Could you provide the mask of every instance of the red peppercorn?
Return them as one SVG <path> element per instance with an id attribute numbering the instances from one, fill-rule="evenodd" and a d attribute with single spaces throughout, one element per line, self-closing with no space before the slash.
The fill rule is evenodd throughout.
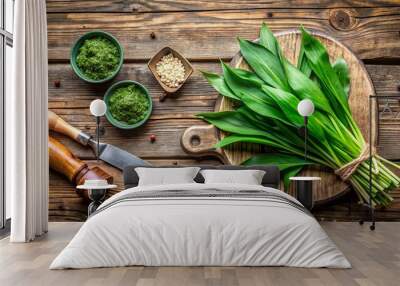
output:
<path id="1" fill-rule="evenodd" d="M 156 141 L 156 137 L 153 133 L 151 136 L 150 134 L 150 142 L 153 143 Z"/>

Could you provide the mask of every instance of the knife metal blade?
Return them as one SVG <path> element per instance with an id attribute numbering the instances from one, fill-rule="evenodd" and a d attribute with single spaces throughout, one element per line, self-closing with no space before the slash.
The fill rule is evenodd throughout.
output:
<path id="1" fill-rule="evenodd" d="M 152 165 L 148 162 L 128 152 L 113 145 L 105 143 L 100 143 L 99 148 L 99 159 L 121 170 L 122 170 L 127 166 L 150 166 Z M 97 143 L 92 139 L 90 139 L 89 144 L 95 152 L 97 148 Z"/>

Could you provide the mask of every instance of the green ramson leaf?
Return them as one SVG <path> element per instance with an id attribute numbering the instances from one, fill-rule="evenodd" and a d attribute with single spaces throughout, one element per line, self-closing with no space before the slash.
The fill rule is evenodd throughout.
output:
<path id="1" fill-rule="evenodd" d="M 310 165 L 314 163 L 307 161 L 303 158 L 296 156 L 286 154 L 278 153 L 266 153 L 262 154 L 258 154 L 253 156 L 241 164 L 246 165 L 277 165 L 281 172 L 289 168 Z"/>
<path id="2" fill-rule="evenodd" d="M 237 111 L 244 115 L 253 125 L 267 133 L 267 137 L 279 142 L 286 144 L 286 146 L 303 146 L 304 140 L 300 136 L 297 128 L 294 127 L 292 128 L 279 120 L 273 119 L 269 120 L 265 120 L 265 117 L 261 116 L 254 112 L 246 106 L 243 106 L 237 109 Z"/>
<path id="3" fill-rule="evenodd" d="M 251 109 L 258 114 L 268 118 L 273 118 L 278 120 L 282 120 L 285 124 L 293 125 L 293 123 L 287 120 L 284 115 L 274 102 L 269 96 L 262 91 L 260 83 L 258 80 L 247 79 L 253 77 L 248 75 L 250 74 L 243 73 L 243 70 L 234 69 L 227 65 L 223 64 L 224 75 L 228 84 L 234 90 L 243 103 Z"/>
<path id="4" fill-rule="evenodd" d="M 250 96 L 244 95 L 242 98 L 242 102 L 249 108 L 253 111 L 260 115 L 265 117 L 279 120 L 289 125 L 294 126 L 293 122 L 288 121 L 286 117 L 282 112 L 281 110 L 274 107 L 269 104 L 262 98 L 255 96 Z"/>
<path id="5" fill-rule="evenodd" d="M 329 101 L 319 88 L 317 84 L 295 67 L 291 64 L 285 60 L 284 66 L 288 81 L 290 86 L 296 95 L 301 99 L 308 99 L 312 100 L 316 107 L 317 108 L 324 111 L 328 113 L 333 113 L 332 109 L 331 109 Z"/>
<path id="6" fill-rule="evenodd" d="M 272 146 L 279 146 L 279 143 L 278 143 L 273 140 L 264 137 L 250 136 L 249 136 L 233 134 L 231 135 L 226 137 L 219 141 L 215 146 L 215 148 L 223 148 L 229 145 L 240 142 L 251 143 L 259 144 L 263 145 Z"/>
<path id="7" fill-rule="evenodd" d="M 285 124 L 280 121 L 275 121 L 276 127 L 274 131 L 278 133 L 279 134 L 281 134 L 294 145 L 297 146 L 303 146 L 304 142 L 304 138 L 300 136 L 299 130 L 298 128 L 294 128 L 289 125 Z"/>
<path id="8" fill-rule="evenodd" d="M 294 167 L 286 169 L 283 173 L 283 178 L 284 186 L 285 190 L 288 190 L 290 183 L 290 178 L 295 176 L 305 167 L 303 166 L 296 166 L 298 167 Z"/>
<path id="9" fill-rule="evenodd" d="M 277 57 L 279 57 L 280 49 L 279 50 L 279 45 L 275 37 L 272 32 L 269 28 L 265 23 L 262 23 L 262 26 L 260 30 L 260 34 L 259 43 L 266 48 L 271 52 Z"/>
<path id="10" fill-rule="evenodd" d="M 260 129 L 267 131 L 274 126 L 275 126 L 274 122 L 276 122 L 276 120 L 267 118 L 258 114 L 245 105 L 243 104 L 242 106 L 236 109 L 236 110 L 244 116 Z"/>
<path id="11" fill-rule="evenodd" d="M 300 127 L 304 126 L 304 118 L 298 114 L 297 107 L 300 101 L 299 99 L 292 94 L 279 89 L 263 85 L 262 90 L 270 96 L 280 108 L 285 115 L 287 119 L 287 121 L 292 122 L 295 126 Z M 315 116 L 311 116 L 309 119 L 308 129 L 310 130 L 310 134 L 319 140 L 323 141 L 327 140 L 325 138 L 324 132 Z"/>
<path id="12" fill-rule="evenodd" d="M 339 79 L 336 73 L 332 67 L 329 60 L 329 56 L 324 46 L 315 38 L 310 35 L 306 30 L 302 29 L 303 41 L 305 53 L 308 59 L 308 62 L 314 74 L 318 77 L 322 90 L 326 95 L 331 104 L 332 109 L 334 110 L 338 118 L 356 137 L 360 142 L 364 141 L 362 133 L 352 117 L 351 111 L 348 103 L 347 96 Z"/>
<path id="13" fill-rule="evenodd" d="M 267 86 L 268 85 L 263 85 L 262 90 L 270 96 L 280 108 L 285 115 L 288 121 L 292 122 L 296 126 L 301 128 L 304 124 L 304 118 L 297 112 L 297 107 L 300 101 L 297 97 L 290 93 L 282 90 Z M 315 116 L 311 116 L 308 120 L 308 129 L 310 130 L 310 134 L 319 140 L 326 141 L 324 131 L 321 127 L 322 125 Z"/>
<path id="14" fill-rule="evenodd" d="M 211 85 L 222 95 L 229 98 L 236 100 L 240 100 L 240 98 L 235 95 L 225 82 L 223 76 L 216 74 L 202 71 L 203 76 L 204 76 Z"/>
<path id="15" fill-rule="evenodd" d="M 344 91 L 348 97 L 349 94 L 350 86 L 350 79 L 349 70 L 348 66 L 346 62 L 343 58 L 338 58 L 332 66 L 338 77 L 340 81 Z"/>
<path id="16" fill-rule="evenodd" d="M 271 86 L 278 88 L 288 91 L 291 90 L 289 86 L 286 79 L 285 74 L 281 65 L 279 58 L 270 51 L 261 45 L 250 41 L 239 39 L 239 41 L 241 52 L 246 61 L 260 78 L 266 83 Z"/>
<path id="17" fill-rule="evenodd" d="M 266 94 L 270 96 L 277 106 L 279 106 L 281 110 L 287 119 L 295 125 L 295 126 L 300 127 L 302 126 L 304 121 L 302 117 L 298 114 L 297 110 L 297 106 L 300 100 L 292 94 L 276 88 L 270 87 L 266 85 L 262 85 L 262 89 Z"/>
<path id="18" fill-rule="evenodd" d="M 260 136 L 264 136 L 265 132 L 255 127 L 240 113 L 236 111 L 226 111 L 222 112 L 215 112 L 201 113 L 196 116 L 203 119 L 212 124 L 221 130 L 228 132 L 244 135 Z"/>
<path id="19" fill-rule="evenodd" d="M 214 146 L 217 148 L 223 148 L 229 145 L 240 142 L 260 144 L 279 149 L 285 152 L 293 153 L 297 154 L 301 154 L 303 151 L 295 147 L 287 145 L 283 143 L 272 134 L 266 133 L 270 138 L 258 136 L 252 136 L 233 134 L 229 136 L 224 138 Z"/>
<path id="20" fill-rule="evenodd" d="M 248 71 L 243 69 L 230 67 L 229 65 L 225 65 L 228 67 L 236 74 L 242 78 L 258 84 L 259 85 L 265 84 L 264 83 L 262 79 L 261 79 L 253 72 Z"/>
<path id="21" fill-rule="evenodd" d="M 254 116 L 248 114 L 244 108 L 241 108 L 237 111 L 232 111 L 212 113 L 202 113 L 197 116 L 207 121 L 220 129 L 234 134 L 219 142 L 215 147 L 222 147 L 237 142 L 245 142 L 262 144 L 272 146 L 274 146 L 283 150 L 302 152 L 302 151 L 293 146 L 289 138 L 275 133 L 267 132 L 257 127 L 254 123 Z"/>
<path id="22" fill-rule="evenodd" d="M 347 116 L 351 116 L 350 109 L 348 104 L 347 97 L 345 93 L 338 77 L 336 73 L 332 67 L 329 60 L 329 56 L 324 46 L 315 38 L 310 35 L 306 30 L 302 28 L 302 41 L 304 49 L 305 54 L 308 60 L 308 63 L 312 70 L 319 79 L 321 84 L 328 93 L 326 98 L 330 99 L 332 108 L 337 112 L 343 111 L 342 113 L 346 114 Z"/>
<path id="23" fill-rule="evenodd" d="M 311 117 L 313 117 L 316 121 L 316 123 L 328 133 L 337 137 L 339 137 L 335 128 L 332 124 L 330 120 L 329 115 L 324 114 L 324 113 L 316 111 Z"/>
<path id="24" fill-rule="evenodd" d="M 297 67 L 306 77 L 310 77 L 312 72 L 312 71 L 308 63 L 308 61 L 304 51 L 303 42 L 302 40 L 297 66 Z"/>
<path id="25" fill-rule="evenodd" d="M 289 186 L 290 182 L 290 177 L 296 176 L 305 166 L 313 164 L 312 162 L 304 160 L 303 158 L 296 156 L 279 153 L 267 153 L 263 154 L 258 154 L 253 156 L 241 164 L 248 166 L 251 165 L 274 165 L 278 167 L 281 172 L 283 176 L 284 186 L 286 190 Z"/>
<path id="26" fill-rule="evenodd" d="M 238 98 L 241 99 L 245 96 L 255 97 L 262 98 L 269 104 L 273 104 L 273 101 L 266 96 L 260 88 L 260 80 L 252 76 L 251 77 L 249 73 L 245 74 L 242 70 L 235 69 L 224 63 L 222 63 L 222 68 L 224 75 L 225 82 Z"/>
<path id="27" fill-rule="evenodd" d="M 297 106 L 300 101 L 299 99 L 292 94 L 288 92 L 275 88 L 267 86 L 268 85 L 264 85 L 261 87 L 264 92 L 270 96 L 281 109 L 286 116 L 295 124 L 300 127 L 303 122 L 303 118 L 296 112 L 292 112 L 297 110 Z"/>

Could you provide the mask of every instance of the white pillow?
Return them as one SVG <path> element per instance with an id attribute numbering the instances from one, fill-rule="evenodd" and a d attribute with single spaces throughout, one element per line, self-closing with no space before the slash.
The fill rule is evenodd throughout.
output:
<path id="1" fill-rule="evenodd" d="M 193 167 L 173 168 L 148 168 L 138 167 L 134 169 L 138 175 L 139 179 L 138 186 L 159 185 L 172 184 L 176 184 L 195 183 L 194 179 L 201 168 L 197 167 Z"/>
<path id="2" fill-rule="evenodd" d="M 200 172 L 205 180 L 205 184 L 218 183 L 240 184 L 257 185 L 261 185 L 264 176 L 266 172 L 261 170 L 221 170 L 207 169 Z"/>

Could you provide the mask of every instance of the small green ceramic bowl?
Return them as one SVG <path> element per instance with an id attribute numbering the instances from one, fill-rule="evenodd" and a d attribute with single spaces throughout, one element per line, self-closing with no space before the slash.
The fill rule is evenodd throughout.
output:
<path id="1" fill-rule="evenodd" d="M 147 89 L 139 83 L 131 80 L 124 80 L 115 83 L 107 90 L 104 96 L 104 100 L 107 106 L 107 110 L 105 115 L 108 121 L 114 126 L 118 128 L 128 130 L 137 128 L 143 125 L 149 118 L 152 112 L 152 100 Z M 145 116 L 142 120 L 133 124 L 129 124 L 120 121 L 114 118 L 111 113 L 108 107 L 110 99 L 113 95 L 114 91 L 118 88 L 123 87 L 128 85 L 134 85 L 138 87 L 143 93 L 147 98 L 149 102 L 149 107 Z"/>
<path id="2" fill-rule="evenodd" d="M 95 30 L 97 31 L 92 31 L 87 33 L 83 35 L 77 40 L 73 46 L 71 51 L 70 62 L 73 70 L 78 77 L 87 82 L 97 84 L 103 83 L 108 81 L 114 78 L 118 74 L 121 69 L 123 64 L 124 54 L 123 48 L 119 42 L 115 37 L 110 34 L 99 30 Z M 101 37 L 105 38 L 109 40 L 118 48 L 120 56 L 119 62 L 117 67 L 113 73 L 108 77 L 103 79 L 97 80 L 92 79 L 86 76 L 80 69 L 77 64 L 76 60 L 80 48 L 83 44 L 85 40 L 95 37 Z"/>

